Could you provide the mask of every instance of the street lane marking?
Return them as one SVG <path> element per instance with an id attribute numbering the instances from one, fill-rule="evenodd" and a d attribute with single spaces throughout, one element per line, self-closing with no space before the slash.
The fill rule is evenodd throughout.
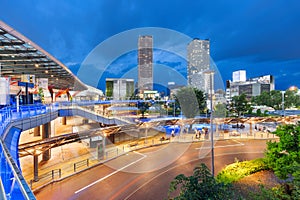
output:
<path id="1" fill-rule="evenodd" d="M 138 152 L 134 152 L 136 151 L 133 152 L 142 156 L 142 158 L 140 158 L 137 160 L 117 170 L 112 173 L 105 176 L 82 188 L 76 191 L 75 190 L 75 194 L 76 194 L 83 191 L 84 190 L 104 180 L 107 178 L 108 178 L 113 175 L 132 165 L 142 160 L 148 156 L 143 154 L 142 154 Z"/>
<path id="2" fill-rule="evenodd" d="M 219 148 L 233 147 L 236 146 L 241 146 L 245 145 L 242 143 L 240 144 L 227 145 L 221 146 L 214 146 L 214 149 Z M 199 148 L 194 148 L 197 149 L 211 149 L 211 147 L 201 147 Z"/>
<path id="3" fill-rule="evenodd" d="M 158 174 L 149 180 L 147 181 L 131 193 L 123 200 L 127 200 L 137 192 L 151 182 L 160 176 L 176 168 L 198 160 L 201 160 L 201 158 L 197 158 L 197 159 L 190 160 L 184 163 L 177 165 L 174 166 Z M 264 153 L 264 151 L 255 151 L 251 152 L 240 152 L 226 153 L 215 155 L 215 157 L 230 155 L 248 154 L 257 154 Z M 208 158 L 212 157 L 210 156 L 206 157 Z"/>
<path id="4" fill-rule="evenodd" d="M 236 140 L 232 140 L 234 141 L 238 143 L 238 144 L 227 145 L 219 146 L 214 146 L 214 149 L 219 148 L 233 147 L 236 146 L 244 146 L 245 144 L 240 142 Z M 204 147 L 194 148 L 197 149 L 211 149 L 211 145 L 210 147 Z"/>

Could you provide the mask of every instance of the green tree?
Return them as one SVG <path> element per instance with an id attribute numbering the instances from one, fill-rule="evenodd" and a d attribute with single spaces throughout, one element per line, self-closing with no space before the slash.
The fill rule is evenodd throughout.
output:
<path id="1" fill-rule="evenodd" d="M 182 88 L 177 92 L 175 96 L 176 104 L 180 105 L 180 107 L 184 115 L 188 118 L 192 118 L 196 116 L 200 111 L 200 113 L 204 113 L 204 109 L 206 108 L 206 104 L 205 97 L 203 92 L 195 88 L 189 87 L 185 87 L 183 88 Z"/>
<path id="2" fill-rule="evenodd" d="M 284 98 L 285 98 L 284 102 L 285 104 L 285 108 L 296 107 L 300 105 L 300 97 L 298 94 L 297 96 L 297 91 L 291 90 L 287 90 L 285 93 Z"/>
<path id="3" fill-rule="evenodd" d="M 295 172 L 296 166 L 300 164 L 300 122 L 296 125 L 289 125 L 279 126 L 274 133 L 276 135 L 281 139 L 278 142 L 274 141 L 267 142 L 267 146 L 266 157 L 268 165 L 273 169 L 276 175 L 283 179 L 287 178 Z"/>
<path id="4" fill-rule="evenodd" d="M 211 174 L 209 170 L 206 165 L 202 163 L 202 164 L 194 169 L 193 175 L 188 177 L 182 174 L 176 176 L 174 180 L 171 182 L 169 190 L 169 199 L 173 192 L 177 190 L 178 186 L 180 189 L 180 194 L 173 199 L 180 200 L 187 200 L 185 199 L 194 200 L 201 200 L 212 199 L 210 200 L 219 199 L 229 199 L 233 198 L 233 190 L 231 189 L 232 185 L 230 184 L 225 185 L 225 184 L 217 182 L 215 178 Z"/>
<path id="5" fill-rule="evenodd" d="M 221 117 L 226 117 L 226 110 L 227 112 L 226 107 L 226 105 L 224 104 L 219 103 L 215 106 L 214 110 L 215 108 L 215 110 L 213 114 L 214 114 L 214 117 L 223 118 Z"/>
<path id="6" fill-rule="evenodd" d="M 142 118 L 144 118 L 145 113 L 149 108 L 151 106 L 149 102 L 143 101 L 142 102 L 138 102 L 138 106 L 139 110 L 142 115 Z"/>
<path id="7" fill-rule="evenodd" d="M 230 111 L 233 113 L 237 114 L 237 117 L 239 117 L 243 114 L 247 112 L 250 108 L 250 105 L 246 97 L 246 94 L 242 94 L 238 96 L 234 96 L 232 99 L 230 106 Z"/>

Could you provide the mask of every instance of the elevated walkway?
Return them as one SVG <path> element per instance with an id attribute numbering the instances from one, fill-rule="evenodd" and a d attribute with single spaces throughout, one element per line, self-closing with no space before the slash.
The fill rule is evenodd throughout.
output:
<path id="1" fill-rule="evenodd" d="M 0 150 L 1 156 L 1 179 L 6 199 L 36 199 L 23 177 L 20 171 L 20 166 L 18 149 L 20 134 L 24 131 L 41 125 L 46 124 L 59 117 L 74 116 L 80 116 L 104 124 L 115 124 L 122 125 L 132 123 L 124 118 L 119 118 L 104 116 L 98 114 L 90 110 L 81 107 L 75 103 L 66 103 L 58 104 L 44 105 L 20 106 L 18 109 L 13 107 L 5 108 L 0 110 L 0 136 L 1 146 Z M 83 105 L 93 105 L 93 102 L 87 102 Z"/>

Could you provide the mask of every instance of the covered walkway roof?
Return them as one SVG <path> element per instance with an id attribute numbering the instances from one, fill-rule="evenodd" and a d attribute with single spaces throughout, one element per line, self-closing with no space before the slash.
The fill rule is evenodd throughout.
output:
<path id="1" fill-rule="evenodd" d="M 0 20 L 0 54 L 1 76 L 7 76 L 15 78 L 19 78 L 22 74 L 26 74 L 35 75 L 36 78 L 48 78 L 48 85 L 54 87 L 52 88 L 60 89 L 83 90 L 87 89 L 84 83 L 83 83 L 63 64 L 55 58 L 33 42 Z"/>

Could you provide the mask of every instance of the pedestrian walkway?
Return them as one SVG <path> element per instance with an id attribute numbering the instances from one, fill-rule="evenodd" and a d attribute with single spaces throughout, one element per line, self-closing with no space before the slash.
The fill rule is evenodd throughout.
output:
<path id="1" fill-rule="evenodd" d="M 166 144 L 172 142 L 197 142 L 210 141 L 209 135 L 202 135 L 200 136 L 193 133 L 186 133 L 172 137 L 166 136 L 165 133 L 157 132 L 152 134 L 149 133 L 149 137 L 130 141 L 120 142 L 116 144 L 107 144 L 104 151 L 103 159 L 98 159 L 96 148 L 90 148 L 83 142 L 76 142 L 51 149 L 51 159 L 48 161 L 41 161 L 41 156 L 39 156 L 39 180 L 35 182 L 33 179 L 33 156 L 28 156 L 20 158 L 22 172 L 24 177 L 33 191 L 35 191 L 44 186 L 54 181 L 57 181 L 72 175 L 96 165 L 104 163 L 111 159 L 131 151 L 151 146 Z M 253 130 L 251 136 L 250 133 L 234 131 L 225 133 L 221 132 L 214 133 L 214 140 L 240 139 L 268 139 L 277 138 L 273 134 L 266 132 L 259 132 Z M 99 123 L 94 123 L 82 124 L 82 118 L 78 117 L 73 117 L 68 120 L 67 125 L 61 125 L 60 119 L 54 120 L 55 135 L 63 134 L 72 132 L 75 127 L 80 127 L 81 130 L 100 128 Z M 33 137 L 32 131 L 28 130 L 21 134 L 20 143 L 21 144 L 29 141 L 41 139 L 41 137 Z"/>

